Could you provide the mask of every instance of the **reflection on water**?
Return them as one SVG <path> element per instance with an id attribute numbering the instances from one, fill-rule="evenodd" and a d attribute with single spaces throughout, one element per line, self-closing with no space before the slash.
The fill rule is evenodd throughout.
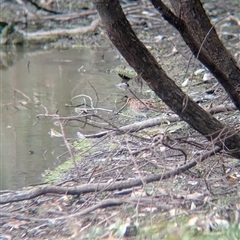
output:
<path id="1" fill-rule="evenodd" d="M 61 138 L 51 138 L 49 131 L 53 128 L 60 133 L 60 129 L 54 125 L 52 119 L 41 119 L 36 125 L 36 114 L 45 113 L 46 108 L 49 113 L 55 113 L 58 109 L 60 116 L 68 116 L 73 114 L 73 109 L 65 107 L 65 104 L 70 102 L 71 97 L 80 94 L 85 94 L 91 96 L 94 102 L 99 97 L 99 106 L 114 110 L 114 106 L 106 100 L 110 93 L 115 94 L 122 92 L 114 86 L 120 81 L 117 75 L 106 73 L 107 70 L 115 67 L 120 64 L 116 57 L 116 52 L 109 52 L 105 53 L 104 62 L 102 59 L 102 52 L 95 52 L 88 49 L 82 49 L 78 50 L 71 50 L 60 52 L 55 51 L 51 52 L 24 53 L 22 59 L 17 61 L 14 65 L 5 70 L 1 71 L 1 168 L 0 189 L 13 189 L 27 185 L 41 182 L 41 175 L 45 169 L 52 169 L 64 159 L 59 160 L 57 157 L 67 150 Z M 80 128 L 66 127 L 65 130 L 68 137 L 73 137 Z M 94 131 L 89 127 L 83 131 Z M 94 89 L 99 93 L 97 97 L 94 91 Z"/>

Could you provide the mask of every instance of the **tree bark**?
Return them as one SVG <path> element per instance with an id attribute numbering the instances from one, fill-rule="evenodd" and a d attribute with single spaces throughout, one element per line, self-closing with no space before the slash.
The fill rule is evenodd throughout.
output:
<path id="1" fill-rule="evenodd" d="M 170 0 L 176 14 L 176 15 L 160 0 L 150 0 L 156 9 L 161 13 L 163 18 L 165 19 L 179 31 L 185 42 L 189 47 L 195 56 L 197 58 L 206 66 L 224 88 L 232 100 L 236 107 L 240 110 L 240 69 L 233 57 L 225 47 L 219 38 L 214 28 L 205 12 L 201 3 L 199 0 L 190 0 L 186 1 L 178 0 Z"/>
<path id="2" fill-rule="evenodd" d="M 102 20 L 110 39 L 115 46 L 133 69 L 145 80 L 147 84 L 156 94 L 159 97 L 181 118 L 202 134 L 216 145 L 226 149 L 230 154 L 239 159 L 240 159 L 240 135 L 233 129 L 227 127 L 205 111 L 179 88 L 172 79 L 170 79 L 141 41 L 136 36 L 124 14 L 118 0 L 93 0 Z"/>

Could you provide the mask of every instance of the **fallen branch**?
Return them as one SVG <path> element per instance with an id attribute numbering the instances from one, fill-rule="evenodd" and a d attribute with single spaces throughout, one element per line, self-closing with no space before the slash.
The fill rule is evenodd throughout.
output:
<path id="1" fill-rule="evenodd" d="M 147 128 L 153 127 L 161 124 L 165 121 L 171 122 L 175 122 L 180 120 L 178 116 L 174 117 L 173 116 L 171 117 L 166 118 L 164 117 L 159 117 L 153 118 L 143 121 L 135 123 L 120 127 L 119 128 L 118 130 L 113 130 L 103 131 L 95 134 L 85 135 L 83 135 L 87 138 L 98 138 L 104 136 L 108 134 L 115 134 L 130 133 L 139 131 L 144 129 Z M 213 115 L 221 112 L 237 110 L 237 108 L 232 104 L 230 105 L 220 105 L 212 108 L 206 109 L 206 111 Z"/>
<path id="2" fill-rule="evenodd" d="M 165 121 L 170 122 L 175 122 L 180 120 L 178 116 L 167 117 L 157 117 L 149 119 L 139 122 L 120 127 L 118 128 L 114 127 L 114 129 L 108 130 L 93 134 L 88 134 L 84 135 L 84 137 L 89 138 L 99 138 L 107 135 L 108 134 L 119 135 L 123 133 L 129 133 L 136 132 L 141 130 L 159 125 L 165 122 Z M 38 122 L 40 117 L 49 117 L 53 119 L 55 119 L 67 121 L 81 121 L 81 117 L 94 116 L 90 114 L 88 115 L 82 115 L 66 117 L 61 117 L 57 114 L 48 114 L 48 113 L 47 109 L 45 114 L 38 114 L 37 117 L 38 120 L 32 125 L 34 125 Z M 237 110 L 237 108 L 232 104 L 230 105 L 220 105 L 212 108 L 206 109 L 206 111 L 213 115 L 221 112 Z M 110 111 L 112 110 L 104 109 L 106 111 Z M 97 108 L 93 108 L 94 111 Z M 86 120 L 83 121 L 86 122 Z M 102 109 L 97 109 L 100 110 Z"/>
<path id="3" fill-rule="evenodd" d="M 88 26 L 82 26 L 77 28 L 71 29 L 56 29 L 48 31 L 40 31 L 32 33 L 26 32 L 18 29 L 18 32 L 23 35 L 23 38 L 27 41 L 38 41 L 53 40 L 58 37 L 62 36 L 66 36 L 73 35 L 82 34 L 93 31 L 96 29 L 102 19 L 98 18 L 94 20 L 93 20 L 91 24 Z"/>
<path id="4" fill-rule="evenodd" d="M 162 124 L 165 120 L 166 121 L 166 118 L 160 117 L 155 117 L 157 118 L 152 118 L 144 121 L 138 122 L 131 124 L 125 126 L 119 127 L 118 131 L 114 130 L 110 130 L 97 133 L 96 134 L 84 135 L 87 138 L 98 138 L 106 135 L 111 133 L 114 134 L 130 133 L 139 131 L 143 129 L 151 127 Z M 167 121 L 172 122 L 179 120 L 179 118 L 177 117 L 173 117 L 168 119 L 167 120 Z"/>
<path id="5" fill-rule="evenodd" d="M 37 8 L 37 10 L 43 10 L 47 12 L 57 14 L 61 14 L 61 12 L 51 9 L 47 7 L 42 4 L 38 4 L 34 1 L 32 0 L 28 0 L 28 2 L 29 2 Z"/>
<path id="6" fill-rule="evenodd" d="M 228 111 L 232 111 L 237 110 L 236 106 L 232 104 L 230 106 L 230 104 L 228 105 L 222 105 L 216 106 L 206 110 L 207 111 L 211 114 L 213 115 L 219 113 Z"/>
<path id="7" fill-rule="evenodd" d="M 177 168 L 177 169 L 160 174 L 152 174 L 148 176 L 144 177 L 140 179 L 122 181 L 111 183 L 104 183 L 84 184 L 80 186 L 72 187 L 62 187 L 50 186 L 42 187 L 28 191 L 24 191 L 13 194 L 5 194 L 1 196 L 0 200 L 0 204 L 3 204 L 25 200 L 27 200 L 49 193 L 62 194 L 77 195 L 85 193 L 105 191 L 113 191 L 119 189 L 125 189 L 133 187 L 140 186 L 144 183 L 148 183 L 161 180 L 167 179 L 173 176 L 178 175 L 191 168 L 198 164 L 197 163 L 202 161 L 215 154 L 222 149 L 219 147 L 215 147 L 212 151 L 208 151 L 203 154 L 196 159 L 184 165 Z"/>
<path id="8" fill-rule="evenodd" d="M 60 221 L 60 222 L 68 220 L 71 218 L 76 217 L 80 217 L 89 214 L 94 211 L 100 208 L 104 208 L 108 207 L 117 206 L 128 203 L 133 204 L 143 205 L 144 206 L 149 205 L 153 205 L 163 210 L 169 210 L 173 207 L 171 205 L 163 204 L 159 203 L 159 199 L 155 199 L 151 198 L 152 199 L 144 198 L 129 198 L 125 199 L 110 199 L 104 200 L 97 204 L 89 207 L 79 212 L 65 216 L 63 216 L 55 218 L 31 218 L 20 215 L 18 215 L 10 213 L 0 212 L 0 216 L 1 218 L 5 217 L 13 219 L 15 219 L 40 223 L 46 222 L 52 224 L 56 223 Z"/>
<path id="9" fill-rule="evenodd" d="M 68 21 L 72 19 L 79 18 L 88 17 L 86 16 L 93 15 L 97 15 L 97 11 L 95 10 L 90 10 L 92 11 L 88 11 L 79 13 L 67 13 L 63 14 L 42 16 L 32 17 L 28 18 L 28 20 L 33 21 L 41 19 L 42 20 L 46 20 L 63 21 Z"/>

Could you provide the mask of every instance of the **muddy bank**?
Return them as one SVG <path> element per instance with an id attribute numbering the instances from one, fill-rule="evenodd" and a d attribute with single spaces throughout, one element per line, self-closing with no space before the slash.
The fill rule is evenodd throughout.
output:
<path id="1" fill-rule="evenodd" d="M 1 197 L 2 209 L 2 235 L 7 239 L 15 238 L 34 239 L 38 238 L 77 239 L 117 239 L 125 237 L 147 239 L 180 238 L 178 239 L 197 238 L 203 235 L 210 239 L 215 239 L 219 236 L 234 239 L 239 239 L 239 163 L 214 147 L 192 129 L 180 121 L 165 105 L 159 102 L 161 119 L 155 119 L 151 126 L 139 123 L 142 118 L 123 112 L 123 121 L 124 125 L 136 122 L 137 126 L 133 132 L 134 127 L 122 129 L 118 125 L 114 125 L 107 119 L 103 119 L 108 125 L 102 135 L 82 136 L 69 142 L 64 140 L 70 154 L 75 156 L 68 161 L 72 163 L 71 169 L 61 169 L 58 174 L 61 178 L 55 183 L 15 192 L 8 191 Z M 212 78 L 204 79 L 205 70 L 201 64 L 189 61 L 191 54 L 174 30 L 159 18 L 154 10 L 145 6 L 141 9 L 134 3 L 124 4 L 129 12 L 129 18 L 142 41 L 146 44 L 166 70 L 196 102 L 213 113 L 218 113 L 217 118 L 236 126 L 238 125 L 238 115 L 231 106 L 224 107 L 231 102 L 222 95 L 223 91 Z M 87 43 L 96 48 L 103 45 L 112 47 L 98 22 L 96 29 L 81 36 L 68 37 L 48 43 L 46 47 L 53 47 L 60 43 L 71 44 Z M 150 99 L 152 93 L 143 88 L 139 82 L 131 81 L 130 88 L 134 90 L 141 91 Z M 236 45 L 236 35 L 222 35 L 229 48 Z M 80 108 L 79 120 L 84 118 L 90 120 L 87 109 Z M 209 12 L 213 17 L 215 7 L 210 4 Z M 86 25 L 90 25 L 90 18 L 94 22 L 93 18 L 86 17 Z M 225 15 L 225 3 L 220 11 Z M 109 119 L 116 116 L 115 112 L 109 115 Z M 94 120 L 100 116 L 90 114 Z M 94 10 L 92 5 L 85 11 Z M 211 109 L 222 105 L 222 109 Z M 56 5 L 55 10 L 63 10 Z M 96 17 L 95 13 L 88 15 Z M 51 4 L 58 4 L 54 0 Z M 59 120 L 62 116 L 56 116 Z M 147 9 L 148 13 L 142 11 Z M 238 52 L 232 49 L 235 54 Z M 227 23 L 233 21 L 229 19 Z"/>
<path id="2" fill-rule="evenodd" d="M 17 60 L 17 56 L 25 49 L 30 50 L 43 49 L 57 49 L 61 50 L 71 48 L 77 48 L 85 46 L 97 49 L 103 46 L 106 50 L 113 47 L 105 33 L 98 15 L 91 1 L 72 1 L 69 4 L 62 0 L 58 1 L 7 1 L 1 0 L 0 5 L 1 16 L 0 23 L 0 46 L 2 55 L 0 68 L 3 69 L 13 64 Z M 150 48 L 152 53 L 160 60 L 162 56 L 171 54 L 171 50 L 176 42 L 178 42 L 178 52 L 189 57 L 191 53 L 186 51 L 185 45 L 179 37 L 177 31 L 164 21 L 159 14 L 148 1 L 143 0 L 141 1 L 122 1 L 122 7 L 139 38 Z M 218 29 L 224 42 L 229 45 L 230 50 L 238 44 L 238 19 L 235 11 L 239 6 L 238 1 L 233 1 L 226 6 L 223 1 L 218 1 L 217 9 L 214 2 L 203 4 Z"/>
<path id="3" fill-rule="evenodd" d="M 110 44 L 102 29 L 99 17 L 92 2 L 90 1 L 76 1 L 66 2 L 62 0 L 58 1 L 17 1 L 7 1 L 1 0 L 0 4 L 1 18 L 0 24 L 1 36 L 1 46 L 8 45 L 22 45 L 28 48 L 55 48 L 62 49 L 83 46 L 105 46 Z M 141 1 L 121 1 L 123 9 L 126 15 L 134 28 L 138 33 L 143 41 L 155 40 L 149 37 L 165 34 L 165 37 L 170 37 L 165 33 L 173 33 L 174 31 L 160 16 L 159 14 L 148 1 L 143 0 Z M 219 21 L 222 17 L 226 18 L 231 17 L 230 21 L 237 23 L 237 17 L 234 16 L 235 11 L 239 6 L 238 1 L 233 1 L 226 6 L 223 1 L 218 1 L 218 7 L 216 7 L 214 2 L 208 3 L 204 3 L 207 12 L 214 22 L 217 22 L 216 28 L 222 25 Z"/>

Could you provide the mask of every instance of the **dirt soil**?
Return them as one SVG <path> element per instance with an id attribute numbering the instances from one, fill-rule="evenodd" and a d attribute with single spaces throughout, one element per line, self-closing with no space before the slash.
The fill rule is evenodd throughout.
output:
<path id="1" fill-rule="evenodd" d="M 68 143 L 75 147 L 70 153 L 75 155 L 76 164 L 68 170 L 62 170 L 59 182 L 41 186 L 24 188 L 17 191 L 3 191 L 0 199 L 1 211 L 0 239 L 193 239 L 240 239 L 240 197 L 239 193 L 240 171 L 240 162 L 218 149 L 182 121 L 161 102 L 158 102 L 160 114 L 153 111 L 147 117 L 123 110 L 123 115 L 108 114 L 113 121 L 106 130 Z M 41 1 L 42 5 L 36 1 L 23 2 L 24 1 L 2 1 L 1 6 L 4 11 L 2 18 L 2 38 L 7 45 L 15 46 L 19 44 L 29 48 L 35 47 L 66 49 L 72 47 L 90 46 L 95 49 L 103 48 L 107 50 L 113 48 L 105 33 L 102 25 L 91 1 Z M 191 54 L 176 30 L 166 23 L 147 1 L 122 1 L 122 6 L 138 36 L 155 56 L 166 71 L 191 97 L 220 120 L 237 128 L 239 127 L 239 115 L 222 89 L 199 62 L 191 59 Z M 236 41 L 236 19 L 228 17 L 228 12 L 234 13 L 239 3 L 232 1 L 226 5 L 225 1 L 213 1 L 204 5 L 213 22 L 224 17 L 216 26 L 221 38 L 237 59 L 240 55 L 239 36 Z M 147 99 L 152 95 L 143 83 L 134 80 L 130 82 L 130 91 L 141 91 Z M 25 35 L 43 31 L 52 31 L 54 37 L 38 38 L 34 35 Z M 77 34 L 69 33 L 61 35 L 61 29 L 75 29 L 79 28 Z M 118 119 L 126 129 L 120 129 L 112 123 Z M 8 22 L 17 11 L 14 21 Z M 56 38 L 54 30 L 59 30 Z"/>

